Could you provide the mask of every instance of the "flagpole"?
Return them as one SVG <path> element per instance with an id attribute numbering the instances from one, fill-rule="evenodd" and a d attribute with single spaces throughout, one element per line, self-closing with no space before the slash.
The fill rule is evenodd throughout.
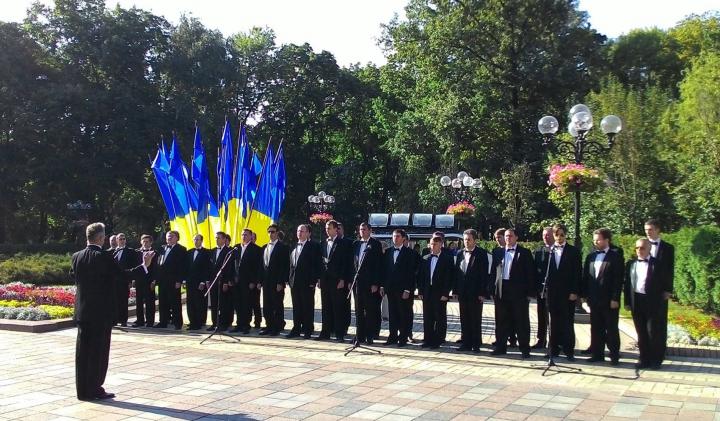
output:
<path id="1" fill-rule="evenodd" d="M 262 181 L 264 173 L 264 169 L 266 165 L 268 160 L 268 156 L 270 151 L 272 138 L 270 138 L 267 145 L 266 154 L 264 158 L 263 163 L 260 174 L 260 176 L 258 179 L 256 187 L 256 193 L 251 204 L 250 210 L 246 221 L 245 228 L 248 228 L 250 222 L 257 198 L 259 190 L 260 185 Z"/>

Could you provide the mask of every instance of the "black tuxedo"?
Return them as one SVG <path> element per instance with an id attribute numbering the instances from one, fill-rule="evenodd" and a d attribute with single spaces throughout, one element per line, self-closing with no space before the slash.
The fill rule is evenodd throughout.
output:
<path id="1" fill-rule="evenodd" d="M 119 279 L 116 285 L 117 305 L 117 323 L 123 325 L 127 325 L 128 315 L 128 302 L 130 294 L 130 289 L 133 279 Z M 122 269 L 130 269 L 136 267 L 138 264 L 138 256 L 134 249 L 127 247 L 121 248 L 123 249 L 117 248 L 112 251 L 114 258 Z M 144 271 L 141 276 L 145 276 Z"/>
<path id="2" fill-rule="evenodd" d="M 135 277 L 136 301 L 136 322 L 132 325 L 136 327 L 143 326 L 153 327 L 155 320 L 156 302 L 156 296 L 155 289 L 151 285 L 154 278 L 154 273 L 157 269 L 158 265 L 158 257 L 161 251 L 151 249 L 145 250 L 141 248 L 136 250 L 136 264 L 141 264 L 143 253 L 151 251 L 155 252 L 149 271 L 145 274 L 141 274 Z"/>
<path id="3" fill-rule="evenodd" d="M 230 284 L 233 280 L 234 262 L 233 257 L 237 255 L 238 251 L 225 246 L 218 250 L 217 248 L 210 250 L 211 270 L 210 283 L 217 277 L 217 281 L 213 284 L 209 293 L 210 297 L 211 318 L 212 326 L 222 328 L 222 330 L 227 329 L 232 322 L 233 316 L 232 293 L 230 288 Z M 227 287 L 227 291 L 223 291 L 223 286 Z M 224 268 L 223 264 L 228 260 Z M 228 256 L 230 252 L 234 255 Z"/>
<path id="4" fill-rule="evenodd" d="M 619 359 L 620 341 L 618 324 L 619 308 L 611 309 L 610 302 L 615 300 L 619 305 L 624 276 L 624 263 L 621 255 L 613 249 L 608 249 L 606 253 L 595 251 L 586 256 L 583 272 L 583 278 L 581 294 L 587 301 L 591 309 L 590 319 L 591 323 L 591 350 L 594 358 L 604 358 L 604 351 L 606 343 L 610 353 L 611 360 Z M 596 267 L 597 259 L 603 259 L 598 271 Z"/>
<path id="5" fill-rule="evenodd" d="M 550 317 L 550 337 L 549 342 L 550 352 L 558 354 L 561 346 L 566 356 L 574 356 L 575 341 L 574 324 L 574 317 L 576 302 L 569 299 L 570 294 L 579 295 L 582 275 L 582 263 L 580 251 L 572 245 L 565 243 L 560 260 L 559 266 L 556 265 L 555 251 L 559 247 L 554 245 L 551 249 L 550 262 L 546 279 L 547 284 L 545 289 Z"/>
<path id="6" fill-rule="evenodd" d="M 337 338 L 342 339 L 347 333 L 351 317 L 350 302 L 348 296 L 349 288 L 353 278 L 353 262 L 352 241 L 342 238 L 336 238 L 328 252 L 328 240 L 323 241 L 320 247 L 323 259 L 324 269 L 320 282 L 321 291 L 322 323 L 321 338 L 329 338 L 332 331 Z M 342 288 L 337 287 L 340 281 L 345 281 Z"/>
<path id="7" fill-rule="evenodd" d="M 464 259 L 466 255 L 464 249 L 458 252 L 455 262 L 456 273 L 453 294 L 458 296 L 461 325 L 461 336 L 464 348 L 478 349 L 482 343 L 482 321 L 483 299 L 488 297 L 489 269 L 491 264 L 488 260 L 488 252 L 476 246 L 468 256 L 468 260 Z"/>
<path id="8" fill-rule="evenodd" d="M 234 262 L 234 280 L 232 288 L 232 300 L 237 319 L 237 328 L 241 331 L 249 331 L 252 317 L 254 297 L 258 293 L 262 283 L 263 267 L 263 262 L 262 249 L 254 243 L 249 243 L 243 253 L 241 244 L 236 245 L 237 250 Z"/>
<path id="9" fill-rule="evenodd" d="M 186 278 L 187 298 L 187 310 L 190 329 L 198 329 L 205 325 L 207 320 L 207 298 L 205 294 L 207 286 L 212 279 L 212 270 L 211 251 L 205 248 L 198 249 L 190 249 L 187 254 L 188 262 L 188 274 Z"/>
<path id="10" fill-rule="evenodd" d="M 529 352 L 529 341 L 530 331 L 528 297 L 535 296 L 535 265 L 532 254 L 529 250 L 516 244 L 512 253 L 508 253 L 506 249 L 496 248 L 493 253 L 493 261 L 498 263 L 495 269 L 495 284 L 493 297 L 496 308 L 496 351 L 501 353 L 506 352 L 508 338 L 512 336 L 513 332 L 517 335 L 517 339 L 520 350 L 524 353 Z M 510 267 L 508 278 L 504 272 L 504 268 L 508 263 Z M 506 261 L 506 257 L 512 255 L 512 261 Z"/>
<path id="11" fill-rule="evenodd" d="M 537 324 L 537 337 L 538 343 L 544 347 L 547 345 L 547 335 L 549 320 L 549 315 L 546 298 L 542 295 L 544 285 L 545 275 L 547 271 L 548 260 L 550 253 L 550 247 L 543 245 L 534 251 L 534 259 L 536 267 L 536 274 L 535 278 L 536 282 Z"/>
<path id="12" fill-rule="evenodd" d="M 417 276 L 418 294 L 422 296 L 423 304 L 424 330 L 424 341 L 426 345 L 433 347 L 438 346 L 445 342 L 445 337 L 447 326 L 447 301 L 442 301 L 441 297 L 449 297 L 454 282 L 455 270 L 453 255 L 449 252 L 441 252 L 438 256 L 431 254 L 424 256 L 421 261 Z M 437 259 L 435 270 L 431 270 L 433 259 Z"/>
<path id="13" fill-rule="evenodd" d="M 159 326 L 165 328 L 171 320 L 177 329 L 181 328 L 183 324 L 183 318 L 181 306 L 181 289 L 175 285 L 181 283 L 187 277 L 187 252 L 186 248 L 178 243 L 169 252 L 165 258 L 165 256 L 168 246 L 164 245 L 158 257 L 158 264 L 154 273 L 155 278 L 158 284 L 159 292 Z"/>
<path id="14" fill-rule="evenodd" d="M 661 364 L 664 359 L 666 347 L 667 314 L 666 310 L 667 302 L 663 296 L 671 286 L 670 275 L 667 271 L 667 267 L 657 259 L 649 257 L 647 276 L 645 282 L 645 293 L 637 292 L 637 282 L 635 271 L 639 260 L 635 259 L 628 262 L 626 266 L 624 286 L 624 298 L 625 306 L 631 309 L 633 320 L 638 336 L 639 359 L 641 364 L 652 366 Z"/>
<path id="15" fill-rule="evenodd" d="M 381 297 L 379 288 L 382 283 L 382 260 L 383 256 L 382 245 L 377 239 L 370 237 L 366 244 L 361 240 L 354 241 L 353 249 L 355 274 L 353 278 L 354 286 L 356 322 L 356 339 L 360 341 L 377 338 L 381 321 Z M 376 292 L 372 292 L 372 286 L 376 286 Z M 364 245 L 364 249 L 360 248 Z"/>
<path id="16" fill-rule="evenodd" d="M 389 323 L 389 331 L 388 342 L 393 343 L 397 342 L 404 344 L 408 341 L 412 324 L 414 294 L 416 287 L 416 277 L 420 259 L 419 254 L 407 247 L 401 247 L 395 260 L 395 248 L 394 245 L 385 251 L 383 259 L 383 281 L 381 285 L 388 299 Z M 403 294 L 406 290 L 409 298 L 403 298 Z"/>
<path id="17" fill-rule="evenodd" d="M 284 305 L 285 287 L 288 281 L 290 266 L 290 257 L 289 246 L 278 240 L 268 253 L 269 243 L 262 247 L 263 262 L 261 279 L 263 287 L 263 301 L 265 321 L 267 329 L 273 333 L 279 332 L 283 329 L 285 324 L 284 315 Z M 276 290 L 278 286 L 282 287 L 281 291 Z"/>
<path id="18" fill-rule="evenodd" d="M 656 253 L 654 257 L 658 262 L 658 264 L 662 271 L 668 275 L 664 277 L 664 287 L 666 292 L 673 292 L 674 275 L 675 259 L 674 246 L 659 239 Z M 668 301 L 663 301 L 661 305 L 663 312 L 663 316 L 659 319 L 663 323 L 659 331 L 660 339 L 657 341 L 662 343 L 662 354 L 664 359 L 667 337 L 667 327 Z"/>
<path id="19" fill-rule="evenodd" d="M 306 241 L 301 247 L 297 243 L 290 252 L 290 269 L 288 281 L 291 288 L 291 294 L 293 309 L 293 326 L 291 334 L 296 335 L 302 333 L 307 336 L 311 335 L 314 329 L 314 306 L 315 288 L 321 276 L 322 258 L 319 244 L 312 241 Z"/>
<path id="20" fill-rule="evenodd" d="M 91 245 L 73 255 L 70 274 L 77 286 L 73 317 L 78 326 L 78 334 L 76 344 L 76 390 L 78 399 L 93 399 L 104 393 L 102 386 L 107 373 L 112 325 L 117 321 L 116 285 L 121 280 L 127 282 L 134 277 L 143 277 L 146 271 L 140 266 L 126 270 L 120 268 L 110 251 L 103 251 L 100 246 Z"/>

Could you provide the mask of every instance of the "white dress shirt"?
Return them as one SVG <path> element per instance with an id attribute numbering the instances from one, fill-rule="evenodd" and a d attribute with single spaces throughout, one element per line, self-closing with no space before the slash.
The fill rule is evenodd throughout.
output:
<path id="1" fill-rule="evenodd" d="M 505 252 L 505 256 L 503 260 L 503 279 L 506 280 L 510 278 L 512 263 L 516 251 L 515 247 L 510 248 L 506 248 Z"/>
<path id="2" fill-rule="evenodd" d="M 609 249 L 608 247 L 601 252 L 598 252 L 595 257 L 594 264 L 595 273 L 595 277 L 596 279 L 599 275 L 602 264 L 604 261 L 606 256 Z"/>
<path id="3" fill-rule="evenodd" d="M 635 287 L 635 292 L 643 294 L 646 294 L 646 285 L 649 266 L 649 262 L 645 261 L 637 261 L 634 267 L 637 280 Z"/>

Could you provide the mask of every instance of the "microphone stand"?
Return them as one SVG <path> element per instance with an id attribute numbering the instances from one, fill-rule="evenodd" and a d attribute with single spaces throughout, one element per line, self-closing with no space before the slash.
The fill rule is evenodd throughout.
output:
<path id="1" fill-rule="evenodd" d="M 358 321 L 357 314 L 358 310 L 356 305 L 356 332 L 355 337 L 350 346 L 345 349 L 344 357 L 359 348 L 374 353 L 381 354 L 380 350 L 373 349 L 367 346 L 361 345 L 357 335 L 357 328 L 358 330 L 357 321 Z M 358 276 L 361 266 L 361 265 L 364 260 L 364 256 L 363 254 L 363 259 L 359 262 L 354 276 L 347 295 L 347 299 L 350 299 L 352 293 L 357 283 Z M 355 291 L 356 301 L 357 302 L 359 291 Z M 364 254 L 368 252 L 369 243 L 364 251 Z"/>
<path id="2" fill-rule="evenodd" d="M 542 376 L 545 376 L 548 371 L 553 370 L 558 373 L 563 372 L 575 373 L 583 371 L 582 369 L 566 365 L 556 364 L 554 360 L 553 349 L 553 345 L 555 345 L 548 340 L 548 360 L 543 371 Z M 551 261 L 554 257 L 555 246 L 553 245 L 550 249 L 548 256 L 548 260 L 542 289 L 540 299 L 547 299 L 547 292 L 549 276 L 549 272 Z M 548 329 L 548 336 L 552 339 L 552 315 L 549 310 L 549 301 L 548 304 L 548 314 L 549 318 Z"/>
<path id="3" fill-rule="evenodd" d="M 221 286 L 217 285 L 217 305 L 215 309 L 216 320 L 217 322 L 214 331 L 199 343 L 202 344 L 217 334 L 234 340 L 238 342 L 242 341 L 236 337 L 219 330 L 220 324 L 220 302 Z M 214 279 L 209 286 L 204 296 L 207 297 L 211 292 L 214 285 L 218 282 L 221 275 L 228 263 L 230 262 L 231 258 L 237 250 L 237 247 L 233 247 L 227 254 L 221 267 L 218 271 Z"/>

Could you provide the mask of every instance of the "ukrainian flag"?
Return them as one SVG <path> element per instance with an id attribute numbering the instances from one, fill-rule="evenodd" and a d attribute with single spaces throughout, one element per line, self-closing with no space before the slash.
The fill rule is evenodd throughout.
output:
<path id="1" fill-rule="evenodd" d="M 191 174 L 198 197 L 197 204 L 197 232 L 203 235 L 205 247 L 212 248 L 216 246 L 215 239 L 215 232 L 220 231 L 220 221 L 218 208 L 214 198 L 211 193 L 207 159 L 199 130 L 196 126 Z"/>
<path id="2" fill-rule="evenodd" d="M 167 176 L 168 183 L 172 194 L 175 213 L 175 218 L 170 220 L 170 228 L 179 232 L 180 236 L 180 243 L 187 248 L 192 247 L 193 243 L 192 238 L 197 232 L 197 219 L 198 195 L 189 179 L 189 172 L 186 165 L 182 161 L 177 145 L 176 137 L 173 136 L 168 158 L 170 167 Z"/>
<path id="3" fill-rule="evenodd" d="M 218 183 L 218 201 L 219 215 L 221 222 L 221 227 L 223 231 L 227 232 L 227 225 L 229 214 L 229 205 L 232 194 L 232 188 L 234 176 L 233 147 L 233 143 L 231 135 L 231 128 L 228 120 L 226 121 L 221 142 L 220 154 L 217 167 Z"/>
<path id="4" fill-rule="evenodd" d="M 256 244 L 261 246 L 269 242 L 269 236 L 267 233 L 267 229 L 270 224 L 274 222 L 272 216 L 274 204 L 275 188 L 276 190 L 274 175 L 274 164 L 270 144 L 268 146 L 261 173 L 260 173 L 258 186 L 246 224 L 247 228 L 251 229 L 257 236 Z"/>

